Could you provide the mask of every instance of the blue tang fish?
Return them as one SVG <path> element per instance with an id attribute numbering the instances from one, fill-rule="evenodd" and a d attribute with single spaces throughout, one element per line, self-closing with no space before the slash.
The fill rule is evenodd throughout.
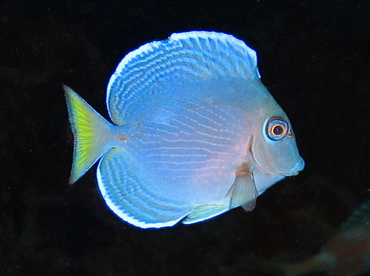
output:
<path id="1" fill-rule="evenodd" d="M 71 89 L 65 86 L 66 97 L 70 120 L 75 139 L 74 154 L 70 183 L 75 183 L 98 159 L 97 178 L 98 186 L 102 196 L 109 208 L 124 221 L 142 228 L 158 228 L 172 226 L 181 221 L 187 225 L 209 219 L 239 206 L 249 211 L 254 208 L 257 197 L 273 184 L 287 176 L 295 175 L 304 168 L 304 162 L 298 152 L 294 134 L 289 119 L 261 82 L 257 66 L 256 53 L 242 41 L 229 34 L 203 31 L 193 31 L 173 34 L 166 40 L 147 43 L 125 56 L 110 79 L 107 89 L 106 103 L 112 123 L 108 122 Z"/>

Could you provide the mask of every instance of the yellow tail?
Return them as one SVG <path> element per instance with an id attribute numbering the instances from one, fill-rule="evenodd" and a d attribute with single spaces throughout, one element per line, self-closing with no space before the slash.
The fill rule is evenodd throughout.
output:
<path id="1" fill-rule="evenodd" d="M 79 96 L 77 93 L 67 86 L 63 86 L 65 93 L 71 127 L 74 135 L 74 149 L 72 169 L 69 183 L 71 184 L 75 182 L 100 158 L 109 148 L 107 143 L 111 134 L 110 129 L 111 124 L 107 121 Z"/>

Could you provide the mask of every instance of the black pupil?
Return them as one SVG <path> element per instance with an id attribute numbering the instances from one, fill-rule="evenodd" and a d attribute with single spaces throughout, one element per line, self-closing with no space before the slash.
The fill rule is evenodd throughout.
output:
<path id="1" fill-rule="evenodd" d="M 273 130 L 273 134 L 277 136 L 281 135 L 282 134 L 284 130 L 282 126 L 280 125 L 278 125 L 274 127 Z"/>

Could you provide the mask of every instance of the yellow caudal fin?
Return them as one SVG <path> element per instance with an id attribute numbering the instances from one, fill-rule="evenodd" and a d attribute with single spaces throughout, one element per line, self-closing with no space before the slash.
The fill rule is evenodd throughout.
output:
<path id="1" fill-rule="evenodd" d="M 101 156 L 109 149 L 107 143 L 111 134 L 110 129 L 111 124 L 102 117 L 75 92 L 70 88 L 66 86 L 63 86 L 65 93 L 71 127 L 74 135 L 74 151 L 72 169 L 70 179 L 69 181 L 71 184 L 77 181 Z"/>

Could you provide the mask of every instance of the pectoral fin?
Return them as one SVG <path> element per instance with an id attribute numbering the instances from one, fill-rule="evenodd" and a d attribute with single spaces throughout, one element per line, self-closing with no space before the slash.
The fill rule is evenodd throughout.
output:
<path id="1" fill-rule="evenodd" d="M 258 193 L 255 183 L 254 179 L 253 174 L 249 166 L 245 164 L 243 164 L 235 170 L 236 177 L 234 182 L 228 192 L 226 196 L 230 198 L 230 209 L 235 208 L 241 206 L 247 211 L 251 211 L 255 208 L 256 200 Z"/>

